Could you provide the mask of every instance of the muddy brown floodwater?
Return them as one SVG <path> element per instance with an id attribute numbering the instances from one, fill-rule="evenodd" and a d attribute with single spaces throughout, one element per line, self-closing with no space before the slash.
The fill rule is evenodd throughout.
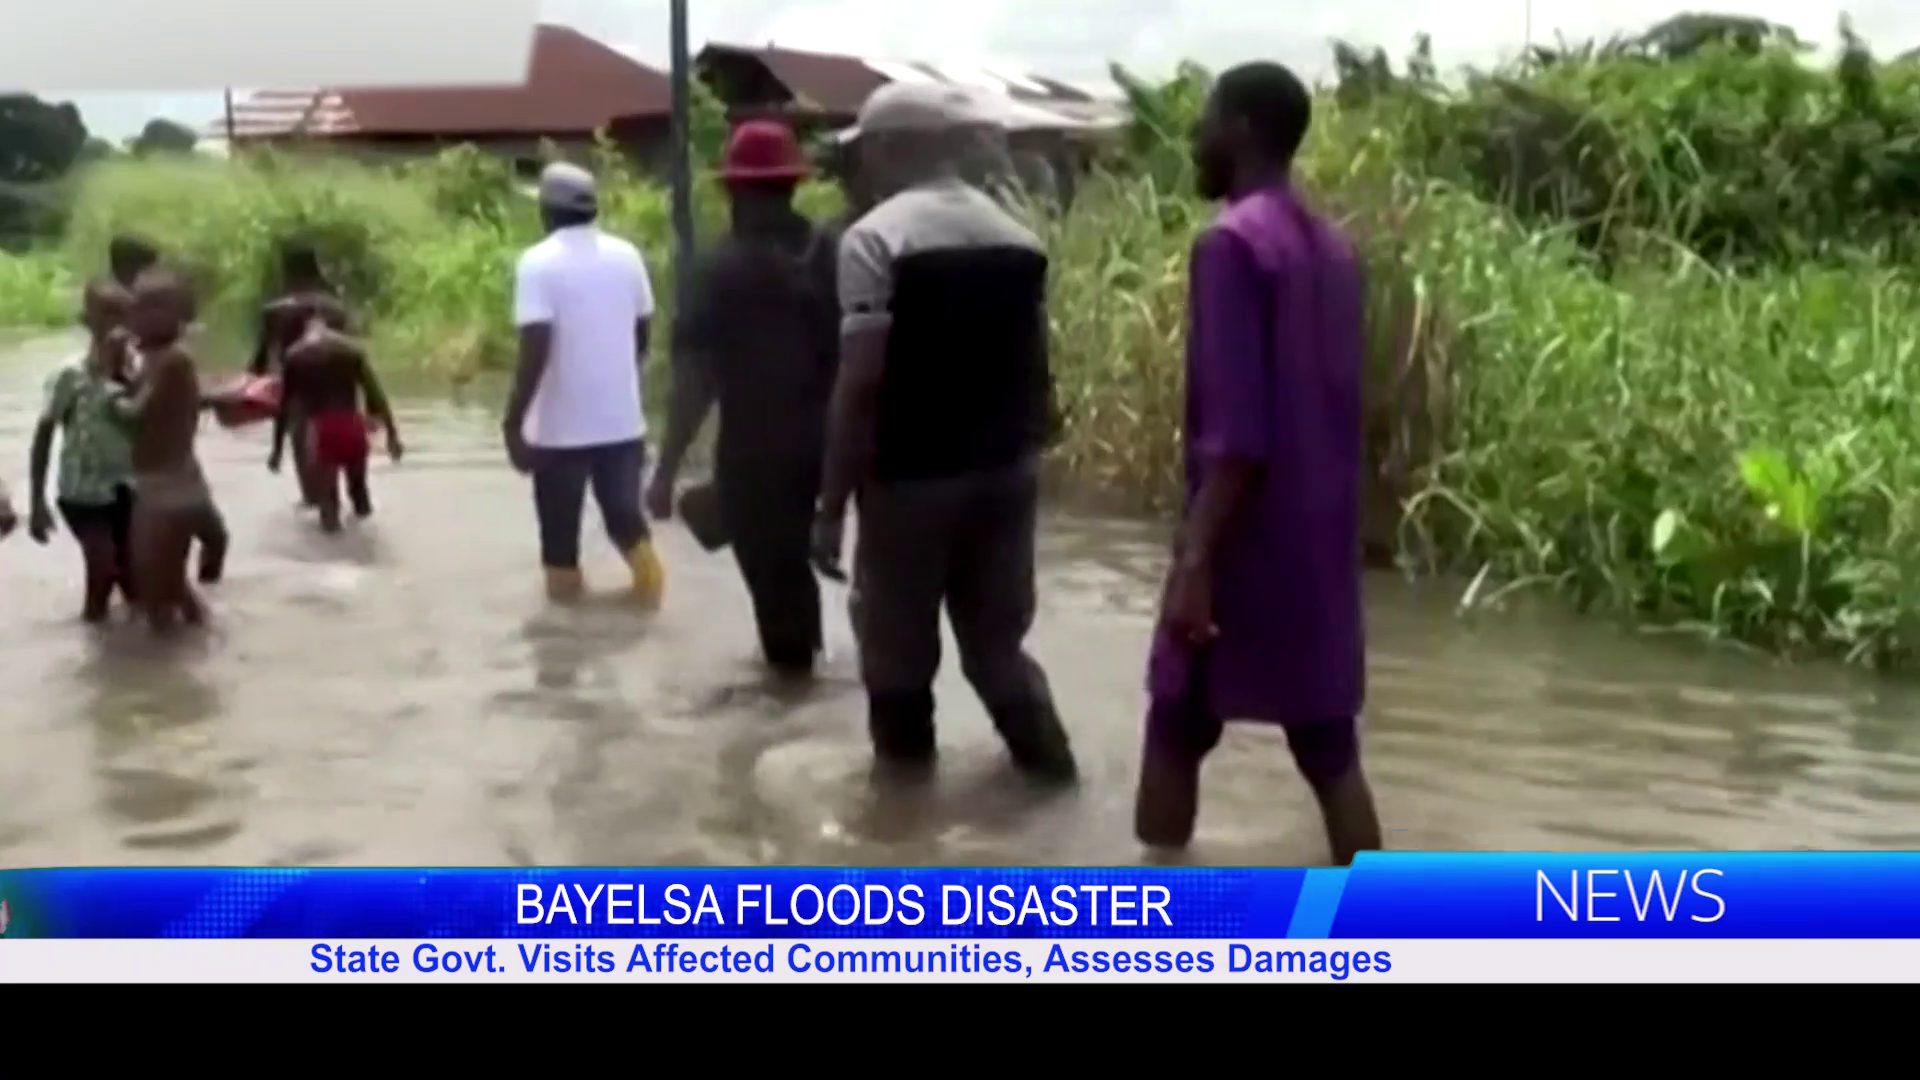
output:
<path id="1" fill-rule="evenodd" d="M 1164 543 L 1164 526 L 1057 518 L 1046 523 L 1036 653 L 1049 670 L 1086 771 L 1079 791 L 1045 799 L 1010 775 L 986 719 L 949 662 L 941 680 L 943 763 L 936 783 L 918 794 L 874 791 L 842 591 L 829 589 L 831 664 L 817 689 L 782 693 L 759 679 L 745 594 L 728 559 L 703 555 L 677 525 L 661 530 L 671 580 L 665 612 L 647 619 L 610 600 L 565 613 L 542 603 L 528 490 L 504 464 L 486 408 L 422 399 L 407 407 L 408 460 L 376 470 L 377 519 L 341 538 L 324 538 L 291 504 L 292 482 L 264 470 L 266 431 L 205 430 L 201 450 L 236 538 L 230 580 L 211 593 L 216 628 L 203 640 L 161 650 L 124 617 L 100 633 L 78 625 L 79 557 L 64 534 L 45 550 L 16 534 L 0 551 L 0 866 L 135 864 L 308 865 L 745 864 L 1128 864 L 1141 858 L 1128 829 L 1142 703 L 1141 672 Z M 1463 620 L 1454 611 L 1457 589 L 1378 577 L 1369 584 L 1372 681 L 1367 748 L 1392 847 L 1433 850 L 1920 848 L 1920 701 L 1910 689 L 1836 669 L 1787 667 L 1539 611 Z M 1311 802 L 1278 740 L 1237 729 L 1209 768 L 1195 862 L 1312 864 L 1326 857 Z M 19 494 L 41 382 L 73 342 L 12 347 L 0 361 L 0 463 Z M 623 572 L 589 520 L 590 574 L 611 591 Z"/>

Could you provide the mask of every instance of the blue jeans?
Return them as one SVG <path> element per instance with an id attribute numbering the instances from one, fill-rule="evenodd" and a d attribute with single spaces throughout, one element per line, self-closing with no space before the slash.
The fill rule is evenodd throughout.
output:
<path id="1" fill-rule="evenodd" d="M 532 479 L 545 568 L 570 571 L 579 567 L 581 526 L 587 487 L 591 486 L 609 538 L 623 556 L 651 535 L 641 505 L 641 489 L 645 460 L 645 443 L 639 440 L 626 443 L 569 449 L 533 448 Z"/>

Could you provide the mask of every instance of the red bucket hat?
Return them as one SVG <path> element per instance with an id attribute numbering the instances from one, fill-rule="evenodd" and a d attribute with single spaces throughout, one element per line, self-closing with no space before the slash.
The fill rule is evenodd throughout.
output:
<path id="1" fill-rule="evenodd" d="M 785 124 L 775 120 L 749 120 L 738 125 L 732 133 L 727 144 L 724 163 L 719 173 L 720 179 L 727 182 L 745 182 L 769 180 L 801 180 L 810 175 L 811 169 L 791 128 Z"/>

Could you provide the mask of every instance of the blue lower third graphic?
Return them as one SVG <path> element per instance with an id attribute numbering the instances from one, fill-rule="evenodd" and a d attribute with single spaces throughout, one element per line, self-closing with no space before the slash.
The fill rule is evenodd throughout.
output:
<path id="1" fill-rule="evenodd" d="M 1786 939 L 1920 939 L 1920 854 L 1384 855 L 1364 855 L 1351 870 L 1094 868 L 956 869 L 570 869 L 494 870 L 404 869 L 58 869 L 0 872 L 0 933 L 10 938 L 406 939 L 1157 939 L 1161 940 L 1613 938 Z"/>

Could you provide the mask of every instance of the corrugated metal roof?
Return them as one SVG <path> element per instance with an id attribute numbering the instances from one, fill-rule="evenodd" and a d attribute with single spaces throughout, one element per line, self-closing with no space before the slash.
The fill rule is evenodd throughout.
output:
<path id="1" fill-rule="evenodd" d="M 744 57 L 759 62 L 807 109 L 834 114 L 856 113 L 869 95 L 892 79 L 860 58 L 767 46 L 756 47 L 711 43 L 701 51 L 702 61 L 718 56 Z"/>
<path id="2" fill-rule="evenodd" d="M 669 113 L 672 98 L 666 75 L 613 48 L 566 27 L 542 25 L 535 36 L 526 79 L 521 85 L 423 88 L 354 88 L 260 91 L 234 106 L 235 135 L 242 140 L 296 136 L 323 138 L 351 135 L 581 135 L 600 129 L 619 117 Z M 210 131 L 224 134 L 225 119 L 210 124 Z"/>
<path id="3" fill-rule="evenodd" d="M 861 57 L 807 52 L 770 46 L 762 47 L 716 44 L 710 44 L 701 56 L 730 55 L 756 59 L 804 105 L 829 114 L 855 115 L 872 92 L 888 82 L 941 83 L 965 86 L 1051 111 L 1055 106 L 1073 106 L 1073 113 L 1054 118 L 1064 127 L 1096 122 L 1097 112 L 1084 107 L 1096 105 L 1094 96 L 1057 80 L 1014 72 L 1004 68 Z M 1047 126 L 1042 115 L 1015 109 L 1014 114 L 1024 116 L 1034 126 Z"/>

